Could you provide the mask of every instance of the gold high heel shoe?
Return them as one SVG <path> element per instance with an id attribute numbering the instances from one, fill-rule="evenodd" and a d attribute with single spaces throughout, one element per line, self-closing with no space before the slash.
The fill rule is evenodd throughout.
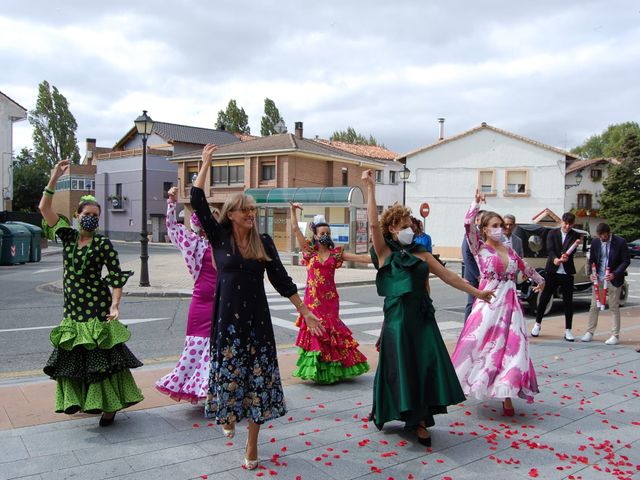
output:
<path id="1" fill-rule="evenodd" d="M 259 460 L 256 456 L 256 460 L 251 460 L 247 458 L 248 442 L 245 444 L 245 448 L 244 467 L 248 470 L 254 470 L 258 467 L 259 461 Z"/>

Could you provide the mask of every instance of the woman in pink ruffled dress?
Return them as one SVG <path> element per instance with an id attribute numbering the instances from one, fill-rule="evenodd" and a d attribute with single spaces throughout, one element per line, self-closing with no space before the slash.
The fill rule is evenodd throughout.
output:
<path id="1" fill-rule="evenodd" d="M 535 394 L 539 392 L 535 371 L 529 355 L 528 332 L 516 286 L 517 272 L 521 271 L 538 285 L 533 289 L 538 293 L 544 286 L 544 279 L 521 259 L 513 250 L 502 243 L 503 219 L 496 212 L 484 212 L 478 230 L 474 225 L 480 202 L 484 202 L 484 195 L 477 193 L 475 199 L 465 217 L 466 238 L 480 269 L 480 290 L 495 290 L 495 299 L 490 303 L 476 301 L 460 335 L 452 357 L 452 361 L 465 395 L 481 399 L 494 398 L 503 399 L 504 416 L 513 416 L 515 412 L 511 400 L 516 396 L 532 402 Z"/>
<path id="2" fill-rule="evenodd" d="M 195 213 L 191 216 L 192 231 L 177 222 L 175 209 L 177 188 L 173 186 L 168 193 L 166 223 L 168 234 L 172 243 L 180 250 L 187 265 L 188 270 L 194 280 L 194 287 L 188 315 L 186 336 L 183 352 L 173 371 L 156 381 L 156 389 L 177 401 L 186 400 L 194 404 L 207 398 L 210 366 L 210 338 L 215 288 L 217 280 L 217 272 L 210 244 L 201 230 L 200 223 Z"/>

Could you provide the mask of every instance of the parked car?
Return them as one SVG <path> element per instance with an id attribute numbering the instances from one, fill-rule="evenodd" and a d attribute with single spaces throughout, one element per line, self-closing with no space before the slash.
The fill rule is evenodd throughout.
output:
<path id="1" fill-rule="evenodd" d="M 524 254 L 524 260 L 545 278 L 545 267 L 547 259 L 546 239 L 548 234 L 553 228 L 536 224 L 519 224 L 513 233 L 522 239 Z M 573 229 L 581 235 L 582 242 L 574 256 L 574 262 L 576 269 L 576 274 L 574 278 L 574 298 L 591 298 L 593 284 L 590 278 L 590 267 L 588 263 L 588 252 L 591 238 L 588 232 L 578 229 Z M 541 294 L 533 292 L 533 285 L 531 281 L 520 276 L 518 286 L 520 297 L 524 305 L 533 311 L 536 310 Z M 628 285 L 625 280 L 620 299 L 620 307 L 625 305 L 628 293 Z M 545 310 L 545 316 L 551 310 L 554 299 L 562 297 L 559 288 L 554 293 Z"/>
<path id="2" fill-rule="evenodd" d="M 638 239 L 628 243 L 628 249 L 630 257 L 633 258 L 639 256 L 640 256 L 640 239 Z"/>

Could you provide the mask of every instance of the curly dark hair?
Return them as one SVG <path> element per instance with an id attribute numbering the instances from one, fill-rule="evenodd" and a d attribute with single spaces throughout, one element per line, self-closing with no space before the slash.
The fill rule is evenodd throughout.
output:
<path id="1" fill-rule="evenodd" d="M 389 236 L 391 234 L 389 229 L 396 226 L 401 222 L 403 218 L 411 216 L 411 209 L 400 204 L 396 202 L 382 213 L 380 221 L 381 225 L 382 232 L 384 236 Z"/>

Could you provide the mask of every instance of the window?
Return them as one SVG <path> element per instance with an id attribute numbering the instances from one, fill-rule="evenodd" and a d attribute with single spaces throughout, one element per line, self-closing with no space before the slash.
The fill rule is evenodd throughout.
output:
<path id="1" fill-rule="evenodd" d="M 274 180 L 275 178 L 275 164 L 262 164 L 261 167 L 261 173 L 260 180 L 263 181 L 267 181 Z"/>
<path id="2" fill-rule="evenodd" d="M 342 168 L 342 186 L 348 186 L 348 169 L 346 168 Z"/>
<path id="3" fill-rule="evenodd" d="M 397 172 L 395 171 L 390 171 L 389 174 L 389 183 L 394 185 L 397 184 Z"/>
<path id="4" fill-rule="evenodd" d="M 173 187 L 173 183 L 171 182 L 163 182 L 163 198 L 169 198 L 168 191 Z"/>
<path id="5" fill-rule="evenodd" d="M 601 180 L 602 178 L 602 170 L 600 169 L 591 169 L 591 173 L 590 171 L 592 181 L 593 180 Z"/>
<path id="6" fill-rule="evenodd" d="M 578 199 L 578 208 L 581 209 L 591 209 L 592 207 L 592 195 L 590 194 L 586 194 L 582 193 L 584 194 L 578 194 L 577 201 Z"/>
<path id="7" fill-rule="evenodd" d="M 212 169 L 211 179 L 213 184 L 224 185 L 228 185 L 238 183 L 244 183 L 244 165 L 223 165 L 219 166 L 213 166 Z"/>
<path id="8" fill-rule="evenodd" d="M 383 175 L 384 171 L 382 170 L 376 170 L 375 173 L 375 182 L 378 184 L 383 184 Z"/>
<path id="9" fill-rule="evenodd" d="M 480 170 L 478 173 L 478 182 L 477 189 L 481 192 L 487 195 L 496 195 L 495 180 L 495 170 Z"/>
<path id="10" fill-rule="evenodd" d="M 190 167 L 187 171 L 187 185 L 192 185 L 195 181 L 197 177 L 198 173 L 198 169 L 194 167 Z"/>
<path id="11" fill-rule="evenodd" d="M 528 191 L 527 187 L 528 173 L 526 170 L 506 170 L 506 177 L 505 181 L 506 185 L 505 195 L 527 195 Z"/>
<path id="12" fill-rule="evenodd" d="M 115 194 L 117 197 L 121 198 L 122 196 L 122 185 L 121 183 L 117 183 L 115 186 L 116 193 Z"/>

